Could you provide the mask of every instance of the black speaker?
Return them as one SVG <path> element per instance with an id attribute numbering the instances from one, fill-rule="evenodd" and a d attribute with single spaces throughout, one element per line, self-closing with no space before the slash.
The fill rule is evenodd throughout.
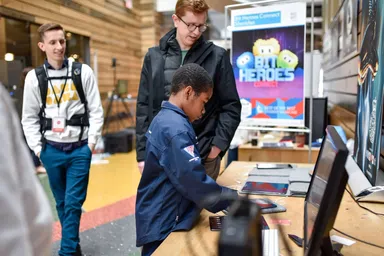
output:
<path id="1" fill-rule="evenodd" d="M 242 255 L 251 256 L 263 256 L 262 237 L 262 229 L 261 208 L 256 204 L 252 203 L 246 198 L 238 198 L 230 207 L 228 214 L 223 222 L 222 228 L 219 239 L 219 255 L 222 256 Z"/>
<path id="2" fill-rule="evenodd" d="M 312 127 L 312 142 L 316 141 L 317 139 L 322 138 L 325 134 L 325 130 L 328 123 L 327 101 L 327 97 L 323 98 L 317 97 L 313 99 L 313 104 Z M 305 126 L 309 128 L 310 106 L 310 98 L 306 98 L 305 101 Z M 308 144 L 309 140 L 309 134 L 306 134 L 306 139 L 305 143 Z"/>
<path id="3" fill-rule="evenodd" d="M 124 130 L 117 132 L 113 133 L 109 133 L 104 136 L 105 150 L 105 152 L 112 153 L 110 154 L 117 153 L 126 153 L 132 151 L 133 147 L 133 142 L 134 130 L 132 129 L 124 129 Z"/>

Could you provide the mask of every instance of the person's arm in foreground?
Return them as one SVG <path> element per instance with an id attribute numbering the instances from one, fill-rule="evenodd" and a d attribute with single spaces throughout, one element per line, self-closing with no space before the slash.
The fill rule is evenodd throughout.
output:
<path id="1" fill-rule="evenodd" d="M 6 92 L 0 84 L 0 122 L 3 126 L 0 130 L 0 140 L 2 144 L 0 151 L 0 203 L 1 207 L 0 214 L 0 255 L 15 256 L 46 256 L 51 255 L 52 227 L 52 217 L 51 210 L 46 196 L 41 185 L 36 177 L 31 157 L 23 139 L 19 120 L 7 91 Z"/>

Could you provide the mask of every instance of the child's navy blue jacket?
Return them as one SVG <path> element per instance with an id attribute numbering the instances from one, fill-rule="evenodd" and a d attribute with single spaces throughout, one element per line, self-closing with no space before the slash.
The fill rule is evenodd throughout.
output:
<path id="1" fill-rule="evenodd" d="M 179 108 L 168 102 L 163 102 L 161 110 L 153 120 L 146 134 L 147 138 L 145 162 L 145 166 L 138 189 L 136 203 L 136 228 L 137 238 L 136 245 L 141 246 L 150 242 L 163 240 L 174 230 L 190 230 L 203 207 L 214 213 L 229 207 L 229 201 L 219 199 L 227 195 L 237 197 L 237 192 L 228 188 L 222 187 L 206 174 L 200 158 L 195 132 L 185 113 Z M 215 199 L 202 203 L 210 195 L 216 195 Z"/>

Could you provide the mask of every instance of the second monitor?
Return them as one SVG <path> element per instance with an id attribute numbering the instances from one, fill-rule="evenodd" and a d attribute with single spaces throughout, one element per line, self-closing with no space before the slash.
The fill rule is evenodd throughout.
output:
<path id="1" fill-rule="evenodd" d="M 309 189 L 306 196 L 304 210 L 304 240 L 305 256 L 317 255 L 328 256 L 334 255 L 329 233 L 333 227 L 348 178 L 347 172 L 345 170 L 345 165 L 348 155 L 348 151 L 343 141 L 334 126 L 328 126 L 326 129 L 326 135 L 323 140 L 321 150 L 314 170 Z"/>

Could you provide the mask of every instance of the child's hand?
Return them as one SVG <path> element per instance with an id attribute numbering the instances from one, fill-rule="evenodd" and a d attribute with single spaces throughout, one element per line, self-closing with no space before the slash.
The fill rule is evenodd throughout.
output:
<path id="1" fill-rule="evenodd" d="M 142 175 L 144 167 L 145 163 L 144 161 L 140 161 L 142 162 L 138 162 L 139 173 L 140 172 Z"/>

